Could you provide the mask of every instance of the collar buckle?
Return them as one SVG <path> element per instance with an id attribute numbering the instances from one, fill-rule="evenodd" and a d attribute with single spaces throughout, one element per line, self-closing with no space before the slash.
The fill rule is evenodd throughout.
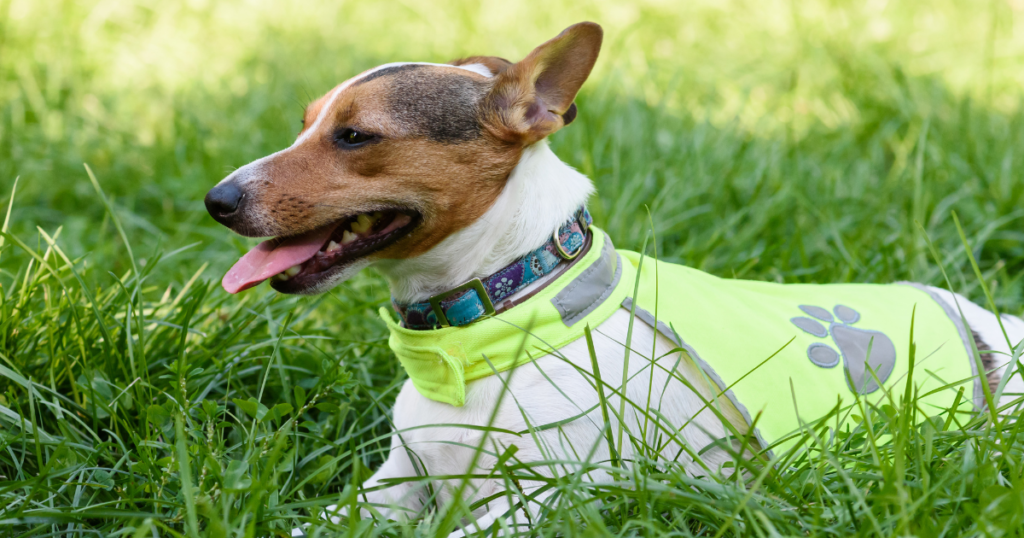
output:
<path id="1" fill-rule="evenodd" d="M 441 305 L 441 301 L 466 290 L 475 290 L 484 309 L 484 315 L 494 315 L 496 312 L 492 302 L 483 285 L 479 278 L 475 278 L 453 289 L 452 289 L 433 296 L 428 299 L 430 305 L 441 327 L 450 327 L 451 325 Z"/>

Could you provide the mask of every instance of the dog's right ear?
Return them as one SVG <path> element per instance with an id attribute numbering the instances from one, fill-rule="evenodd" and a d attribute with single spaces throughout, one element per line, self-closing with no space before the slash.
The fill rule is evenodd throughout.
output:
<path id="1" fill-rule="evenodd" d="M 592 70 L 601 48 L 603 32 L 599 25 L 591 22 L 582 22 L 569 27 L 556 37 L 538 47 L 523 60 L 510 66 L 496 75 L 493 87 L 482 102 L 482 119 L 485 126 L 493 135 L 504 141 L 527 145 L 546 137 L 572 121 L 576 115 L 575 97 Z"/>

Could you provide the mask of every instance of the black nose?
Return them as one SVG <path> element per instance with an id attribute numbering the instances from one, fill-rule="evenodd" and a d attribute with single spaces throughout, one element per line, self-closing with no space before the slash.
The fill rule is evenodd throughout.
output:
<path id="1" fill-rule="evenodd" d="M 231 219 L 237 211 L 243 196 L 242 192 L 233 182 L 229 182 L 218 185 L 209 191 L 205 198 L 205 204 L 208 211 L 213 218 L 222 224 L 230 226 Z"/>

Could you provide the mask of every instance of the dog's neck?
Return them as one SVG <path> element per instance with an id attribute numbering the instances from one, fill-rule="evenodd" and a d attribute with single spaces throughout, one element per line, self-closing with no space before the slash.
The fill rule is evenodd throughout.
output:
<path id="1" fill-rule="evenodd" d="M 492 206 L 478 221 L 448 237 L 427 253 L 412 259 L 380 261 L 376 266 L 389 282 L 392 296 L 403 303 L 424 301 L 431 296 L 451 289 L 472 279 L 485 277 L 521 258 L 547 241 L 558 226 L 568 220 L 594 190 L 589 179 L 560 160 L 549 148 L 545 139 L 525 149 L 518 163 L 511 173 L 503 190 Z"/>

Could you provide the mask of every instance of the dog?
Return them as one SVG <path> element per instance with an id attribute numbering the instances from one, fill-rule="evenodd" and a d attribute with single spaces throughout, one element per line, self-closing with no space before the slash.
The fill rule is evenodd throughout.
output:
<path id="1" fill-rule="evenodd" d="M 473 56 L 446 64 L 392 63 L 368 70 L 340 84 L 305 108 L 302 131 L 290 147 L 240 167 L 211 190 L 204 201 L 213 219 L 246 237 L 272 237 L 244 256 L 224 277 L 223 288 L 234 294 L 268 279 L 276 291 L 293 294 L 319 294 L 372 266 L 387 279 L 399 317 L 381 312 L 392 333 L 391 346 L 411 376 L 397 397 L 393 419 L 396 429 L 388 459 L 363 486 L 365 500 L 385 518 L 401 520 L 423 512 L 428 495 L 421 482 L 395 480 L 426 475 L 487 475 L 511 445 L 521 461 L 629 462 L 639 455 L 623 433 L 657 445 L 694 475 L 716 472 L 740 450 L 764 454 L 793 422 L 794 403 L 809 414 L 828 410 L 841 398 L 868 397 L 912 375 L 914 383 L 931 376 L 965 386 L 965 398 L 979 408 L 1001 388 L 1004 395 L 1024 392 L 1020 376 L 1010 376 L 1013 348 L 1024 336 L 1024 320 L 996 315 L 950 291 L 922 285 L 783 285 L 724 280 L 613 249 L 609 238 L 592 224 L 584 205 L 594 189 L 590 181 L 551 152 L 545 138 L 572 123 L 577 114 L 575 99 L 598 58 L 604 32 L 596 23 L 575 24 L 516 63 L 494 56 Z M 520 507 L 500 495 L 476 509 L 465 530 L 482 530 L 509 520 L 524 521 L 545 501 L 543 493 Z M 460 494 L 469 504 L 505 490 L 502 479 L 475 478 L 465 486 L 458 480 L 440 481 L 435 502 L 445 503 Z M 908 325 L 914 315 L 918 365 L 945 365 L 935 369 L 910 368 Z M 518 486 L 528 495 L 542 484 L 525 480 Z M 587 476 L 596 481 L 608 475 L 596 466 Z M 738 364 L 745 354 L 753 354 L 755 362 Z"/>

